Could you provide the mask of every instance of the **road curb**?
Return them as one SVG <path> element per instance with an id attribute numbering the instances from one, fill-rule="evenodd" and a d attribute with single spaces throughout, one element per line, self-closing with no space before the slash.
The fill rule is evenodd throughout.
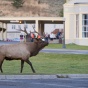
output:
<path id="1" fill-rule="evenodd" d="M 55 75 L 0 75 L 0 79 L 56 79 L 58 77 Z"/>
<path id="2" fill-rule="evenodd" d="M 3 79 L 52 79 L 65 78 L 88 78 L 88 74 L 58 74 L 54 75 L 0 75 L 0 80 Z"/>
<path id="3" fill-rule="evenodd" d="M 88 78 L 88 74 L 57 74 L 57 76 L 56 74 L 57 78 Z"/>

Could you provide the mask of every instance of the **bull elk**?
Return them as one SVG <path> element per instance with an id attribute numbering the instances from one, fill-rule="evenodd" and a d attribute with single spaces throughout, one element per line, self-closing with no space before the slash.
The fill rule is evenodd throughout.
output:
<path id="1" fill-rule="evenodd" d="M 35 38 L 34 41 L 35 42 L 21 42 L 16 44 L 2 45 L 0 47 L 0 69 L 3 74 L 2 65 L 4 60 L 10 60 L 8 61 L 15 60 L 21 60 L 21 68 L 20 72 L 22 73 L 24 65 L 24 61 L 25 62 L 30 65 L 30 66 L 34 74 L 35 72 L 35 71 L 32 65 L 32 64 L 29 59 L 30 57 L 35 56 L 39 53 L 40 50 L 44 48 L 44 47 L 48 45 L 48 42 L 44 41 L 43 39 L 39 39 Z M 25 28 L 24 32 L 27 34 L 28 34 Z"/>

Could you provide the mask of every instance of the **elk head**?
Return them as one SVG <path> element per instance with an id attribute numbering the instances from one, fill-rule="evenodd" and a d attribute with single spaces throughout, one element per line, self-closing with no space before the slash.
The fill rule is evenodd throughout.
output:
<path id="1" fill-rule="evenodd" d="M 49 44 L 49 43 L 44 40 L 46 39 L 41 38 L 39 39 L 35 38 L 34 41 L 35 44 L 36 42 L 38 46 L 37 46 L 39 50 L 43 49 L 43 48 Z"/>

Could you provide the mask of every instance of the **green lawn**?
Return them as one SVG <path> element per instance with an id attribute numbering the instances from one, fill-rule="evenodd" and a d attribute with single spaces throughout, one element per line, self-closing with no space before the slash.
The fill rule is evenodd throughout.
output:
<path id="1" fill-rule="evenodd" d="M 88 50 L 88 46 L 84 46 L 73 44 L 66 44 L 66 49 L 73 49 L 84 50 Z M 53 48 L 58 49 L 62 49 L 63 44 L 48 44 L 50 45 L 46 46 L 46 48 Z"/>
<path id="2" fill-rule="evenodd" d="M 88 74 L 88 55 L 81 55 L 65 54 L 60 54 L 44 53 L 39 53 L 37 56 L 30 58 L 30 60 L 32 63 L 36 71 L 36 74 L 67 74 L 65 73 L 72 74 Z M 5 60 L 3 64 L 3 68 L 4 74 L 20 74 L 20 61 L 7 61 Z M 84 50 L 88 50 L 88 46 L 82 46 L 74 44 L 67 44 L 66 47 L 66 49 L 73 49 Z M 29 65 L 25 63 L 23 73 L 21 74 L 33 74 L 31 70 Z M 64 45 L 60 44 L 50 44 L 44 48 L 49 48 L 62 49 L 62 46 Z"/>
<path id="3" fill-rule="evenodd" d="M 39 53 L 37 56 L 30 58 L 30 60 L 32 63 L 36 71 L 36 74 L 80 74 L 78 73 L 83 74 L 88 74 L 88 55 L 75 55 L 71 54 L 73 55 L 67 54 L 60 54 L 44 53 Z M 4 75 L 5 74 L 20 74 L 20 61 L 4 61 L 3 66 Z M 28 64 L 25 63 L 23 71 L 22 75 L 23 74 L 33 74 Z"/>

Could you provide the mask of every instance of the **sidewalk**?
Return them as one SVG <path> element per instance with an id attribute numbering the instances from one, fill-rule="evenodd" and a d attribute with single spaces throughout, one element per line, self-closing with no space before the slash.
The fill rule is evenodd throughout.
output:
<path id="1" fill-rule="evenodd" d="M 58 74 L 54 75 L 0 75 L 0 80 L 13 79 L 52 79 L 65 78 L 88 78 L 88 74 Z"/>
<path id="2" fill-rule="evenodd" d="M 52 53 L 65 54 L 88 54 L 88 50 L 78 50 L 66 49 L 47 49 L 45 48 L 43 49 L 39 52 Z"/>

